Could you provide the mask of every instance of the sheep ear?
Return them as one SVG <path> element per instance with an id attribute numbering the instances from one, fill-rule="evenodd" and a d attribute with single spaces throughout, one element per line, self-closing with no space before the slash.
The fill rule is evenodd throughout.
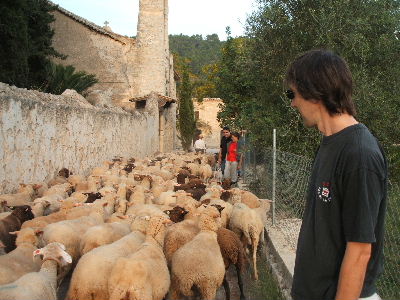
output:
<path id="1" fill-rule="evenodd" d="M 36 255 L 41 255 L 42 253 L 42 249 L 38 249 L 34 251 L 33 252 L 33 257 L 38 256 Z"/>
<path id="2" fill-rule="evenodd" d="M 65 251 L 66 249 L 65 245 L 61 243 L 57 242 L 55 242 L 61 249 Z"/>
<path id="3" fill-rule="evenodd" d="M 63 250 L 63 252 L 62 250 L 60 254 L 61 256 L 61 265 L 66 265 L 72 263 L 72 258 L 68 253 Z"/>
<path id="4" fill-rule="evenodd" d="M 38 189 L 42 187 L 42 185 L 38 184 L 34 184 L 33 187 L 33 189 L 37 190 Z"/>
<path id="5" fill-rule="evenodd" d="M 36 236 L 39 236 L 43 234 L 43 230 L 39 229 L 36 229 L 34 232 Z"/>
<path id="6" fill-rule="evenodd" d="M 173 223 L 174 222 L 169 219 L 165 219 L 162 223 L 163 224 L 169 225 Z"/>
<path id="7" fill-rule="evenodd" d="M 17 235 L 21 232 L 19 231 L 12 231 L 14 232 L 9 232 L 9 234 L 13 235 Z"/>

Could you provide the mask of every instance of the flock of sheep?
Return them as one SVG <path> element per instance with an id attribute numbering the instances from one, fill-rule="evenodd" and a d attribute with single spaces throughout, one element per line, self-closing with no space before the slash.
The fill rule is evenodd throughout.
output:
<path id="1" fill-rule="evenodd" d="M 197 295 L 204 299 L 215 299 L 217 290 L 223 283 L 227 298 L 231 298 L 225 274 L 230 265 L 235 265 L 242 299 L 244 299 L 242 273 L 248 260 L 247 255 L 252 254 L 254 277 L 258 280 L 256 257 L 258 243 L 264 239 L 264 228 L 270 204 L 268 200 L 259 199 L 250 192 L 230 187 L 229 182 L 221 183 L 212 170 L 215 164 L 215 156 L 181 153 L 170 153 L 140 160 L 119 158 L 104 162 L 102 166 L 94 168 L 89 176 L 74 175 L 64 168 L 48 183 L 22 184 L 17 193 L 0 195 L 0 299 L 56 299 L 57 288 L 64 277 L 72 270 L 72 276 L 67 296 L 69 300 L 108 299 L 129 299 L 144 300 L 179 299 Z"/>

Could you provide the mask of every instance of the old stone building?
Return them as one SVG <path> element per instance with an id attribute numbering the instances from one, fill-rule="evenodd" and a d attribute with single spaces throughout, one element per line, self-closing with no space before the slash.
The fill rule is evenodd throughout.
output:
<path id="1" fill-rule="evenodd" d="M 194 106 L 195 116 L 197 121 L 198 127 L 202 132 L 205 141 L 208 148 L 212 148 L 219 149 L 221 129 L 220 125 L 217 120 L 217 115 L 220 110 L 220 105 L 224 102 L 219 98 L 205 98 L 200 102 L 194 101 Z"/>
<path id="2" fill-rule="evenodd" d="M 101 27 L 58 6 L 53 13 L 55 17 L 54 27 L 53 47 L 59 52 L 68 56 L 65 60 L 57 59 L 56 62 L 66 65 L 72 65 L 78 70 L 82 70 L 97 76 L 99 82 L 92 87 L 88 96 L 88 100 L 103 106 L 127 106 L 132 109 L 142 108 L 151 97 L 159 101 L 159 129 L 160 133 L 159 146 L 160 151 L 173 151 L 176 141 L 176 86 L 172 55 L 169 51 L 168 26 L 168 0 L 140 0 L 137 33 L 136 39 L 123 36 L 113 32 L 108 26 Z"/>
<path id="3" fill-rule="evenodd" d="M 110 95 L 114 104 L 129 101 L 133 98 L 148 95 L 152 92 L 175 99 L 176 93 L 172 56 L 169 52 L 168 27 L 168 0 L 140 0 L 137 33 L 137 39 L 131 38 L 114 33 L 108 26 L 101 27 L 58 6 L 53 13 L 56 19 L 53 25 L 55 33 L 53 39 L 53 48 L 68 57 L 64 60 L 57 59 L 57 63 L 75 66 L 78 70 L 82 70 L 96 75 L 100 82 L 92 88 L 100 90 L 105 94 Z"/>

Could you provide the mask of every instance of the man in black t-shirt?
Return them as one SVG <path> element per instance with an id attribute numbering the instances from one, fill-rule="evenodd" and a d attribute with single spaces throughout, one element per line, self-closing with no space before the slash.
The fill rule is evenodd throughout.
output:
<path id="1" fill-rule="evenodd" d="M 383 249 L 384 217 L 386 209 L 387 179 L 387 165 L 384 153 L 378 142 L 365 125 L 357 122 L 352 98 L 352 78 L 349 68 L 344 60 L 332 52 L 323 50 L 314 50 L 306 53 L 296 59 L 289 68 L 286 77 L 286 82 L 290 89 L 286 93 L 291 102 L 291 106 L 299 110 L 306 127 L 315 127 L 324 135 L 314 161 L 309 186 L 305 211 L 298 241 L 292 289 L 293 300 L 333 300 L 380 299 L 376 292 L 376 281 L 383 268 Z"/>
<path id="2" fill-rule="evenodd" d="M 223 127 L 222 135 L 223 133 L 220 144 L 220 149 L 218 159 L 218 163 L 220 164 L 221 168 L 222 174 L 224 174 L 225 164 L 226 163 L 227 147 L 228 143 L 232 141 L 231 136 L 231 132 L 229 127 Z"/>

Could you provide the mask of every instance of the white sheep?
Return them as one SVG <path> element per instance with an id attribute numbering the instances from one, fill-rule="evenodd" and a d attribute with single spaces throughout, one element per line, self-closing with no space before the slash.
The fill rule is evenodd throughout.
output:
<path id="1" fill-rule="evenodd" d="M 65 248 L 62 244 L 56 243 L 52 243 L 41 249 L 38 249 L 33 252 L 34 256 L 41 255 L 43 256 L 43 261 L 39 272 L 32 272 L 26 274 L 17 280 L 9 284 L 0 286 L 0 299 L 9 300 L 57 300 L 57 271 L 61 268 L 71 263 L 72 260 L 68 253 L 65 252 Z"/>
<path id="2" fill-rule="evenodd" d="M 202 197 L 201 195 L 200 201 L 202 201 L 206 199 L 220 199 L 220 197 L 222 193 L 223 190 L 221 186 L 219 185 L 213 185 L 207 188 L 206 189 L 206 195 L 205 193 Z"/>
<path id="3" fill-rule="evenodd" d="M 213 172 L 211 166 L 208 164 L 204 164 L 199 167 L 199 172 L 200 178 L 204 180 L 204 182 L 208 182 L 211 177 L 213 176 Z"/>
<path id="4" fill-rule="evenodd" d="M 154 198 L 154 203 L 160 205 L 164 205 L 168 206 L 176 204 L 176 194 L 174 191 L 170 190 L 169 191 L 163 192 L 160 195 L 157 200 L 155 199 Z"/>
<path id="5" fill-rule="evenodd" d="M 197 163 L 188 163 L 187 166 L 190 170 L 191 174 L 197 176 L 200 174 L 199 171 L 200 165 Z"/>
<path id="6" fill-rule="evenodd" d="M 134 252 L 140 247 L 143 242 L 145 237 L 143 233 L 136 230 L 111 244 L 105 245 L 92 250 L 81 257 L 72 275 L 70 285 L 66 299 L 71 300 L 88 300 L 86 299 L 99 300 L 110 299 L 108 289 L 108 277 L 114 265 L 118 258 L 127 256 Z M 134 221 L 142 222 L 144 221 L 148 223 L 149 222 L 142 217 L 136 217 Z"/>
<path id="7" fill-rule="evenodd" d="M 144 204 L 146 199 L 145 194 L 146 189 L 143 186 L 139 185 L 138 185 L 133 188 L 131 188 L 132 193 L 130 197 L 129 198 L 129 202 L 135 204 Z"/>
<path id="8" fill-rule="evenodd" d="M 6 202 L 8 206 L 15 206 L 26 205 L 33 200 L 34 194 L 35 196 L 35 191 L 33 187 L 33 185 L 20 184 L 19 192 L 18 193 L 10 194 L 4 194 L 0 195 L 0 202 Z"/>
<path id="9" fill-rule="evenodd" d="M 166 224 L 171 223 L 171 221 L 161 216 L 151 217 L 147 231 L 145 241 L 136 252 L 127 257 L 122 257 L 117 260 L 111 272 L 108 284 L 110 299 L 137 299 L 160 300 L 164 298 L 168 291 L 170 284 L 170 276 L 163 250 L 163 244 L 165 228 Z"/>
<path id="10" fill-rule="evenodd" d="M 225 273 L 225 266 L 217 239 L 217 231 L 220 226 L 220 215 L 216 207 L 208 206 L 207 211 L 200 215 L 199 225 L 200 231 L 191 241 L 187 243 L 175 252 L 172 258 L 171 267 L 171 284 L 170 295 L 172 300 L 177 299 L 182 299 L 182 295 L 189 297 L 193 295 L 192 287 L 197 287 L 201 294 L 201 299 L 215 299 L 216 291 L 223 281 Z"/>
<path id="11" fill-rule="evenodd" d="M 168 265 L 170 265 L 172 260 L 173 254 L 181 247 L 190 241 L 199 233 L 200 229 L 199 229 L 197 221 L 191 220 L 184 220 L 184 221 L 176 223 L 168 227 L 165 235 L 164 244 L 164 251 L 165 255 Z"/>
<path id="12" fill-rule="evenodd" d="M 46 208 L 50 206 L 50 202 L 49 201 L 38 198 L 39 199 L 35 199 L 31 205 L 32 209 L 32 213 L 33 213 L 35 217 L 42 216 L 43 216 L 44 212 L 45 212 Z"/>
<path id="13" fill-rule="evenodd" d="M 13 233 L 17 235 L 16 244 L 17 248 L 10 252 L 4 255 L 0 256 L 0 285 L 5 284 L 12 282 L 16 280 L 23 275 L 30 272 L 38 271 L 40 268 L 40 262 L 32 260 L 32 252 L 37 249 L 39 242 L 38 236 L 39 232 L 36 232 L 34 229 L 28 228 Z"/>
<path id="14" fill-rule="evenodd" d="M 63 198 L 67 198 L 72 190 L 72 185 L 70 185 L 67 181 L 66 183 L 60 184 L 55 185 L 51 187 L 43 193 L 43 196 L 48 196 L 56 194 L 60 195 Z"/>
<path id="15" fill-rule="evenodd" d="M 129 207 L 126 213 L 127 215 L 144 216 L 154 216 L 159 215 L 163 216 L 165 215 L 162 210 L 155 205 L 153 204 L 134 204 Z"/>
<path id="16" fill-rule="evenodd" d="M 53 242 L 58 242 L 64 244 L 68 252 L 71 256 L 74 264 L 77 262 L 80 257 L 80 246 L 81 238 L 88 229 L 93 226 L 98 225 L 103 223 L 103 217 L 97 213 L 93 213 L 89 216 L 81 217 L 77 219 L 61 221 L 59 222 L 50 224 L 43 229 L 43 234 L 42 239 L 44 244 L 46 245 Z M 70 269 L 66 268 L 64 273 L 59 274 L 61 280 Z"/>
<path id="17" fill-rule="evenodd" d="M 47 195 L 40 198 L 36 198 L 33 202 L 34 203 L 41 203 L 39 202 L 45 203 L 49 203 L 42 214 L 43 215 L 48 215 L 54 212 L 55 212 L 59 211 L 62 205 L 61 201 L 65 199 L 68 195 L 64 193 L 58 194 L 60 193 L 56 193 L 48 195 Z"/>
<path id="18" fill-rule="evenodd" d="M 228 227 L 232 212 L 233 208 L 233 206 L 229 203 L 219 199 L 212 199 L 209 204 L 210 205 L 219 205 L 223 207 L 224 208 L 221 213 L 221 222 L 222 226 L 226 228 Z"/>
<path id="19" fill-rule="evenodd" d="M 233 206 L 236 203 L 242 203 L 246 204 L 249 208 L 256 208 L 260 207 L 261 204 L 258 197 L 252 193 L 248 191 L 242 190 L 238 188 L 233 188 L 229 190 L 231 195 L 229 201 Z"/>
<path id="20" fill-rule="evenodd" d="M 240 236 L 244 246 L 247 250 L 247 246 L 251 246 L 252 250 L 253 265 L 254 271 L 254 278 L 258 281 L 258 274 L 256 260 L 256 254 L 260 238 L 263 243 L 263 237 L 264 227 L 263 222 L 259 214 L 254 210 L 249 207 L 243 203 L 234 203 L 232 212 L 230 220 L 229 228 Z"/>
<path id="21" fill-rule="evenodd" d="M 115 222 L 114 223 L 110 223 L 94 226 L 88 229 L 84 234 L 81 239 L 80 244 L 80 254 L 81 256 L 85 254 L 95 248 L 108 244 L 110 244 L 128 234 L 131 232 L 130 228 L 130 224 Z"/>

